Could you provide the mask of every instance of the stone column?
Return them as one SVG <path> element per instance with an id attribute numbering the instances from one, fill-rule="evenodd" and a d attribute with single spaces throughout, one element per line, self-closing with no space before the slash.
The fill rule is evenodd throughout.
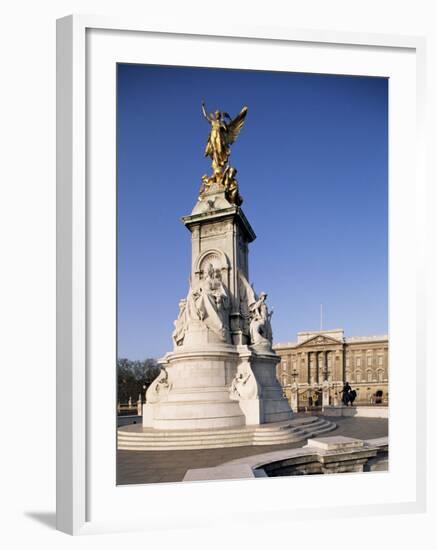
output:
<path id="1" fill-rule="evenodd" d="M 294 382 L 291 388 L 291 402 L 290 400 L 291 407 L 293 412 L 296 413 L 298 412 L 299 401 L 298 394 L 298 383 Z"/>
<path id="2" fill-rule="evenodd" d="M 340 351 L 339 355 L 340 359 L 340 369 L 339 367 L 340 373 L 340 378 L 342 382 L 345 382 L 344 362 L 344 349 L 343 347 Z"/>
<path id="3" fill-rule="evenodd" d="M 327 407 L 330 405 L 329 400 L 329 383 L 326 379 L 323 384 L 322 393 L 322 405 L 323 407 Z"/>
<path id="4" fill-rule="evenodd" d="M 310 352 L 307 352 L 307 380 L 309 385 L 311 382 L 311 367 L 310 356 Z"/>
<path id="5" fill-rule="evenodd" d="M 340 404 L 340 398 L 339 393 L 340 389 L 339 386 L 335 385 L 334 387 L 333 394 L 334 392 L 333 401 L 333 405 L 335 406 L 339 406 Z"/>
<path id="6" fill-rule="evenodd" d="M 328 352 L 327 349 L 324 353 L 324 359 L 325 369 L 324 376 L 324 380 L 327 380 L 328 378 Z"/>

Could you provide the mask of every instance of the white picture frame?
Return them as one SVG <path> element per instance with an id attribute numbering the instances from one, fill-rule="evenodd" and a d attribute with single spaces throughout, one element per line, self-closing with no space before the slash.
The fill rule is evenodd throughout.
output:
<path id="1" fill-rule="evenodd" d="M 416 211 L 426 203 L 423 134 L 424 112 L 425 40 L 419 37 L 346 33 L 279 28 L 225 27 L 180 28 L 169 26 L 155 26 L 139 21 L 75 15 L 58 20 L 57 25 L 57 425 L 57 529 L 72 534 L 120 530 L 158 528 L 164 520 L 147 513 L 146 507 L 131 518 L 118 517 L 115 507 L 104 510 L 94 518 L 90 511 L 97 489 L 90 489 L 95 469 L 91 446 L 101 435 L 91 425 L 98 414 L 93 405 L 92 366 L 94 349 L 91 317 L 98 302 L 91 309 L 93 278 L 90 268 L 93 246 L 90 237 L 98 195 L 88 186 L 95 167 L 90 161 L 90 137 L 87 132 L 87 122 L 92 106 L 89 87 L 96 64 L 87 57 L 92 43 L 93 54 L 100 46 L 92 37 L 93 31 L 113 41 L 115 56 L 132 56 L 133 43 L 127 44 L 125 51 L 117 53 L 116 35 L 129 36 L 136 44 L 144 37 L 152 38 L 164 46 L 160 54 L 167 60 L 175 59 L 175 64 L 180 64 L 174 42 L 178 40 L 209 40 L 213 51 L 219 43 L 244 45 L 248 66 L 266 68 L 271 61 L 250 58 L 250 49 L 267 47 L 338 48 L 344 51 L 360 51 L 364 57 L 371 52 L 380 57 L 386 52 L 406 53 L 414 58 L 414 77 L 410 71 L 405 82 L 416 96 L 414 117 L 407 123 L 414 125 L 413 132 L 398 148 L 411 156 L 406 174 L 390 159 L 391 178 L 414 178 L 409 184 L 415 191 Z M 426 492 L 425 453 L 426 403 L 424 399 L 426 383 L 425 330 L 425 277 L 424 226 L 416 216 L 414 220 L 414 236 L 404 244 L 416 252 L 414 269 L 403 274 L 404 282 L 416 298 L 407 305 L 415 318 L 403 327 L 399 317 L 399 307 L 392 300 L 390 307 L 396 310 L 391 319 L 390 333 L 400 340 L 414 327 L 414 346 L 404 352 L 416 365 L 415 391 L 410 400 L 414 409 L 414 435 L 410 444 L 414 465 L 408 497 L 374 501 L 368 500 L 345 507 L 336 503 L 328 509 L 323 504 L 316 509 L 303 501 L 300 506 L 280 498 L 273 507 L 267 496 L 256 504 L 266 521 L 293 512 L 293 518 L 324 517 L 328 514 L 362 515 L 372 513 L 418 512 L 425 510 Z M 193 501 L 207 498 L 208 492 L 214 492 L 214 500 L 224 499 L 230 487 L 246 495 L 249 503 L 258 497 L 247 481 L 186 484 L 183 490 L 170 485 L 119 488 L 117 498 L 124 498 L 128 491 L 146 491 L 156 502 L 174 493 L 175 502 L 180 497 L 187 503 L 187 491 L 193 494 Z M 206 525 L 209 517 L 197 513 L 193 502 L 189 502 L 188 515 L 178 515 L 168 508 L 165 525 Z M 394 219 L 399 218 L 407 198 L 406 193 L 400 201 L 395 196 Z M 235 511 L 230 507 L 221 517 L 230 522 Z M 391 372 L 391 384 L 402 386 L 402 380 L 396 381 L 396 373 Z M 404 406 L 393 398 L 394 414 Z M 108 434 L 115 428 L 108 417 Z M 264 489 L 275 480 L 262 481 Z M 98 79 L 104 85 L 106 76 L 102 73 Z M 246 517 L 255 517 L 255 506 Z M 110 105 L 113 98 L 107 97 L 104 103 Z M 400 74 L 405 69 L 397 61 Z M 385 74 L 382 67 L 374 73 Z M 108 162 L 113 170 L 115 159 Z M 398 118 L 389 122 L 397 126 Z M 106 212 L 108 224 L 111 213 Z M 299 70 L 306 70 L 304 62 Z"/>

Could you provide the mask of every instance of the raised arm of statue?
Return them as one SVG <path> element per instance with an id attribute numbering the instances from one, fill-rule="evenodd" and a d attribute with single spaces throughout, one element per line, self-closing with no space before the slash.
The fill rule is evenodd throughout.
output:
<path id="1" fill-rule="evenodd" d="M 206 110 L 206 106 L 204 100 L 202 100 L 201 109 L 202 109 L 202 113 L 205 118 L 209 123 L 210 121 L 210 119 L 208 115 Z"/>

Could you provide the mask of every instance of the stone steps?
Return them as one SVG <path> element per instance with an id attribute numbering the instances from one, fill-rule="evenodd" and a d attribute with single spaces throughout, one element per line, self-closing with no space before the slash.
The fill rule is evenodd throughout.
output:
<path id="1" fill-rule="evenodd" d="M 253 444 L 258 445 L 262 444 L 267 445 L 301 441 L 306 438 L 332 430 L 336 427 L 334 423 L 324 420 L 320 420 L 313 423 L 308 427 L 296 428 L 288 430 L 283 430 L 278 433 L 266 434 L 255 432 Z"/>
<path id="2" fill-rule="evenodd" d="M 292 431 L 298 431 L 306 427 L 320 423 L 326 422 L 323 418 L 313 417 L 309 417 L 297 420 L 285 421 L 276 423 L 251 426 L 246 425 L 241 427 L 228 428 L 204 429 L 168 430 L 155 430 L 141 427 L 140 425 L 135 425 L 125 426 L 121 432 L 123 436 L 143 439 L 149 436 L 153 436 L 153 438 L 185 438 L 191 435 L 201 436 L 216 435 L 227 435 L 245 432 L 252 433 L 255 431 L 258 433 L 276 433 L 281 430 Z"/>
<path id="3" fill-rule="evenodd" d="M 332 422 L 315 417 L 257 426 L 245 426 L 240 428 L 207 430 L 169 430 L 165 431 L 155 430 L 136 425 L 120 427 L 118 431 L 118 450 L 167 450 L 190 449 L 217 448 L 259 445 L 271 445 L 298 442 L 322 433 L 335 429 L 336 425 Z"/>
<path id="4" fill-rule="evenodd" d="M 163 431 L 147 429 L 137 430 L 119 429 L 119 439 L 123 440 L 142 441 L 170 441 L 187 440 L 192 438 L 204 440 L 205 439 L 213 439 L 219 437 L 224 439 L 237 437 L 249 440 L 255 436 L 259 439 L 270 439 L 273 437 L 289 436 L 293 434 L 307 433 L 305 431 L 333 424 L 323 419 L 314 419 L 299 426 L 294 426 L 289 422 L 275 425 L 245 426 L 238 428 L 206 430 L 171 430 Z"/>

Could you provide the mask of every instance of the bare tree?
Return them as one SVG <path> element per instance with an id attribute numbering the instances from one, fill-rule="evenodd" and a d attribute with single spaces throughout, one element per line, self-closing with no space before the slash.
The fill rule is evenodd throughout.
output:
<path id="1" fill-rule="evenodd" d="M 154 358 L 148 358 L 143 361 L 133 361 L 126 358 L 120 358 L 117 362 L 117 401 L 121 403 L 127 403 L 130 396 L 135 403 L 140 393 L 144 399 L 144 394 L 147 388 L 158 375 L 160 371 L 160 367 Z"/>

